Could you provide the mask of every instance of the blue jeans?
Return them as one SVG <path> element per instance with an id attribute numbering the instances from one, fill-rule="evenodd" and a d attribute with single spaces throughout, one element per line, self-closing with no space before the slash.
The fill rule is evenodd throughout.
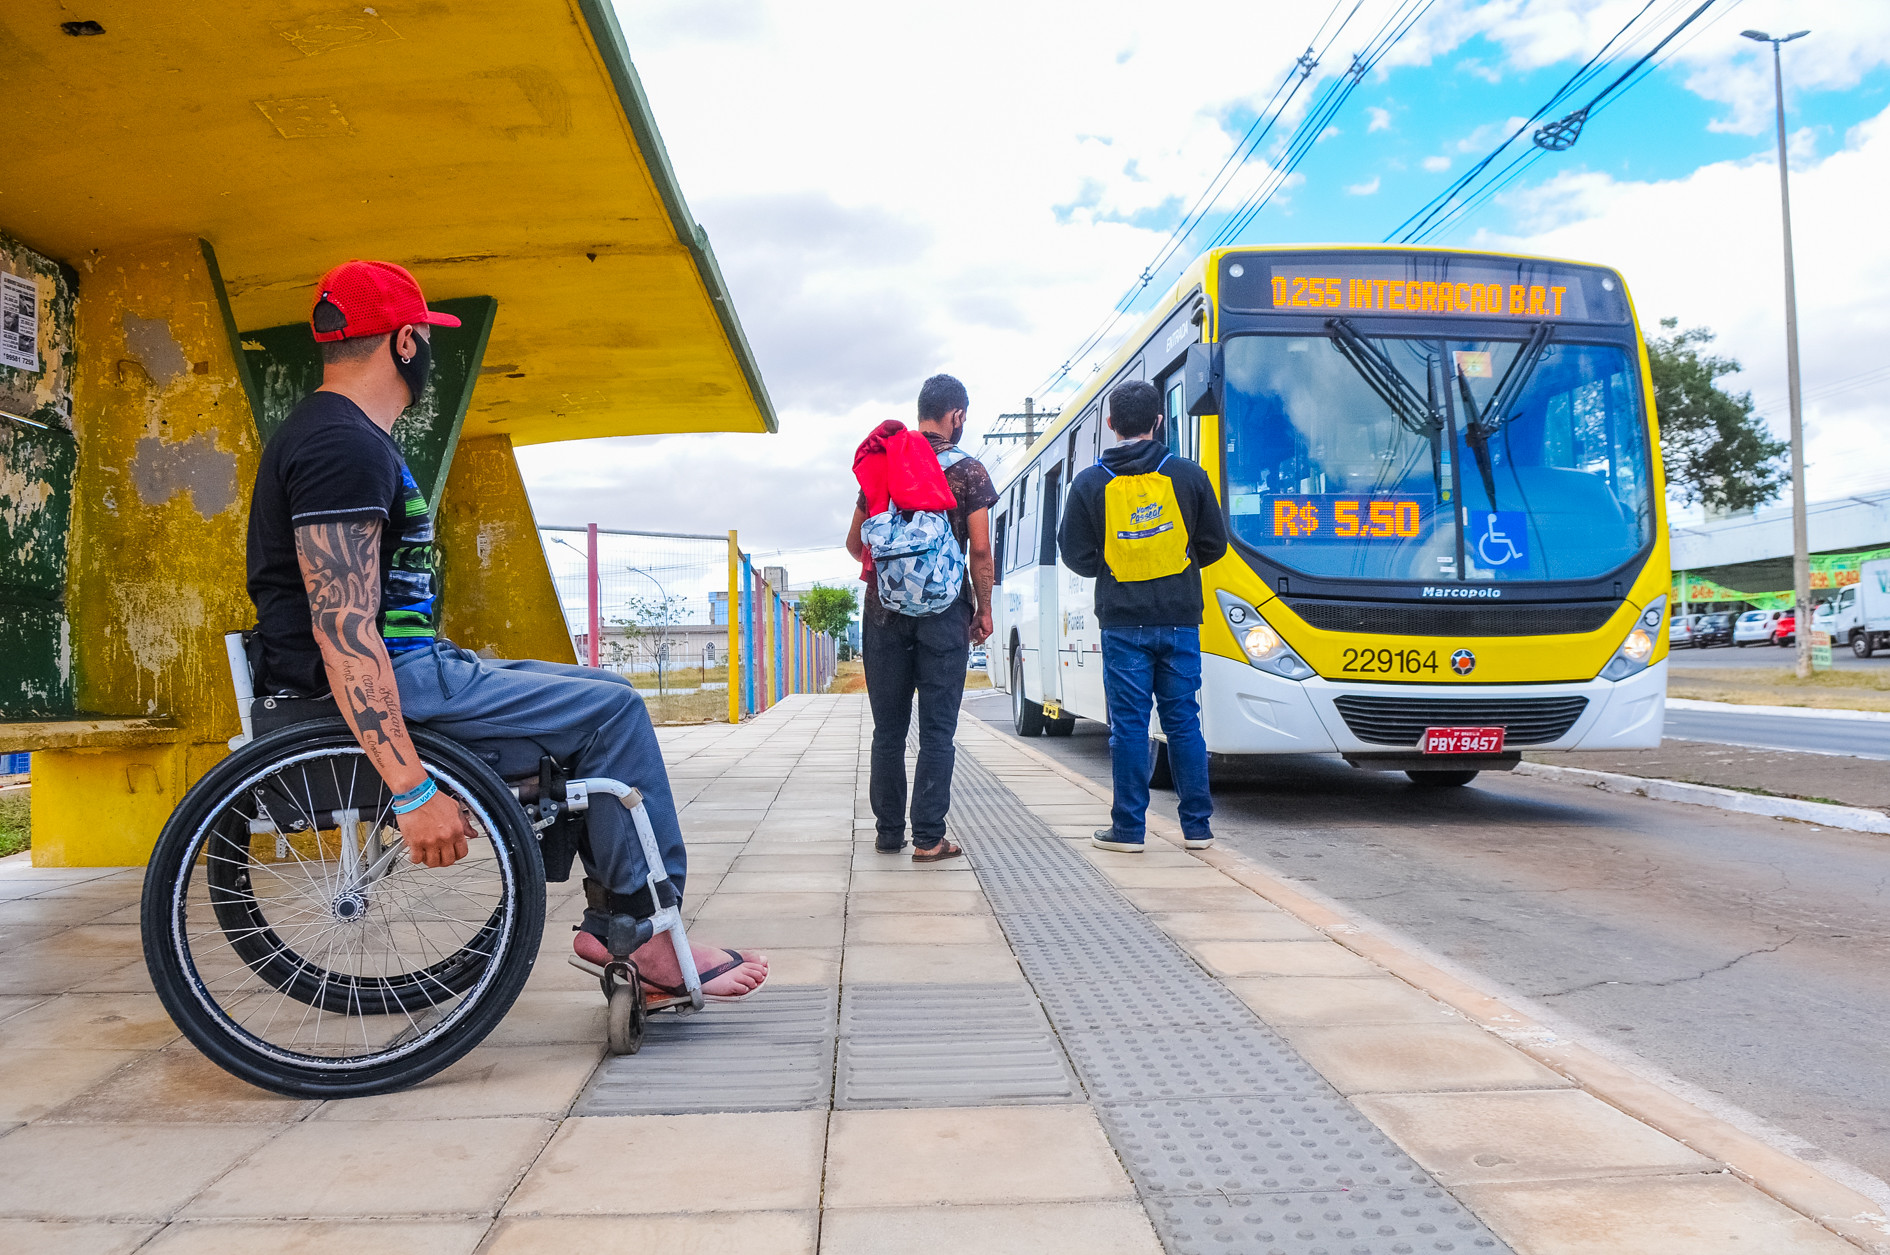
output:
<path id="1" fill-rule="evenodd" d="M 1197 695 L 1202 677 L 1198 627 L 1147 627 L 1103 628 L 1101 634 L 1113 777 L 1112 829 L 1116 840 L 1143 841 L 1149 795 L 1151 701 L 1159 709 L 1172 774 L 1179 797 L 1179 817 L 1186 838 L 1209 838 L 1212 805 L 1209 793 L 1207 758 Z"/>
<path id="2" fill-rule="evenodd" d="M 598 669 L 530 660 L 488 660 L 443 640 L 434 648 L 395 654 L 392 660 L 405 718 L 474 749 L 494 753 L 500 776 L 512 777 L 534 773 L 543 754 L 553 755 L 574 777 L 597 776 L 617 779 L 642 791 L 662 861 L 679 896 L 686 880 L 687 856 L 660 746 L 642 699 L 624 676 Z M 617 805 L 593 807 L 587 818 L 589 849 L 581 852 L 587 872 L 611 892 L 628 897 L 643 891 L 649 871 L 628 811 Z"/>

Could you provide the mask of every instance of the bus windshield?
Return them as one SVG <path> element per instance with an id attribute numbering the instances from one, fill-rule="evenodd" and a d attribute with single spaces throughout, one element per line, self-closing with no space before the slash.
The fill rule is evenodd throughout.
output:
<path id="1" fill-rule="evenodd" d="M 1579 580 L 1601 577 L 1639 554 L 1650 541 L 1654 517 L 1646 424 L 1634 355 L 1617 346 L 1561 343 L 1541 324 L 1514 326 L 1515 340 L 1359 336 L 1344 319 L 1333 319 L 1322 335 L 1238 335 L 1225 345 L 1226 507 L 1235 536 L 1274 562 L 1314 577 L 1422 582 Z"/>

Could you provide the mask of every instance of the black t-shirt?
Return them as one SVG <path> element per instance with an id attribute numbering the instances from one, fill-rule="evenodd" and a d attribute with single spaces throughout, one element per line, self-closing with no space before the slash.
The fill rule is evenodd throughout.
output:
<path id="1" fill-rule="evenodd" d="M 328 692 L 328 678 L 313 635 L 308 599 L 296 555 L 294 529 L 309 524 L 357 520 L 382 520 L 379 629 L 390 654 L 431 646 L 438 628 L 432 524 L 427 505 L 394 440 L 349 399 L 334 392 L 315 392 L 297 405 L 263 451 L 251 503 L 247 542 L 248 590 L 257 611 L 262 664 L 256 680 L 258 694 L 289 692 L 312 696 Z"/>
<path id="2" fill-rule="evenodd" d="M 970 515 L 980 510 L 988 510 L 999 498 L 987 470 L 977 458 L 966 455 L 944 470 L 944 478 L 958 505 L 946 512 L 954 536 L 962 552 L 968 553 Z M 882 605 L 870 588 L 864 600 L 863 619 L 881 625 L 901 616 Z M 924 432 L 935 454 L 954 447 L 946 437 L 930 432 Z M 968 568 L 958 600 L 969 605 L 974 602 L 973 583 Z M 862 491 L 857 497 L 857 506 L 863 512 L 869 507 Z"/>

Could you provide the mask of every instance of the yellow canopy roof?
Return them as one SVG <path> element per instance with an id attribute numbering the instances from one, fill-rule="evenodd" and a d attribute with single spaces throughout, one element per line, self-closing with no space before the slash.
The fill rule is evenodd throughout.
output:
<path id="1" fill-rule="evenodd" d="M 775 430 L 772 406 L 709 247 L 686 207 L 607 0 L 395 0 L 363 6 L 322 0 L 258 0 L 209 6 L 194 0 L 16 0 L 0 18 L 9 132 L 0 187 L 0 227 L 80 271 L 89 252 L 179 234 L 202 236 L 215 247 L 239 328 L 257 329 L 306 319 L 318 275 L 350 256 L 394 260 L 414 270 L 430 300 L 477 295 L 496 297 L 499 311 L 463 430 L 468 437 L 507 432 L 520 443 L 657 432 Z"/>

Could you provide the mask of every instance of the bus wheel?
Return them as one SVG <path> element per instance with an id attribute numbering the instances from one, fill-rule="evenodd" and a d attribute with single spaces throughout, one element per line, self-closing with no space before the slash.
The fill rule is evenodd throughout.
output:
<path id="1" fill-rule="evenodd" d="M 1427 787 L 1460 787 L 1468 784 L 1476 778 L 1479 772 L 1475 770 L 1456 770 L 1452 771 L 1409 771 L 1405 773 L 1415 785 Z"/>
<path id="2" fill-rule="evenodd" d="M 1025 694 L 1023 666 L 1020 652 L 1013 655 L 1011 670 L 1011 690 L 1014 730 L 1019 737 L 1036 737 L 1044 734 L 1047 722 L 1041 705 L 1028 699 Z"/>
<path id="3" fill-rule="evenodd" d="M 1150 768 L 1149 783 L 1152 789 L 1173 789 L 1174 783 L 1167 743 L 1152 736 L 1149 741 L 1150 748 L 1149 757 Z"/>

